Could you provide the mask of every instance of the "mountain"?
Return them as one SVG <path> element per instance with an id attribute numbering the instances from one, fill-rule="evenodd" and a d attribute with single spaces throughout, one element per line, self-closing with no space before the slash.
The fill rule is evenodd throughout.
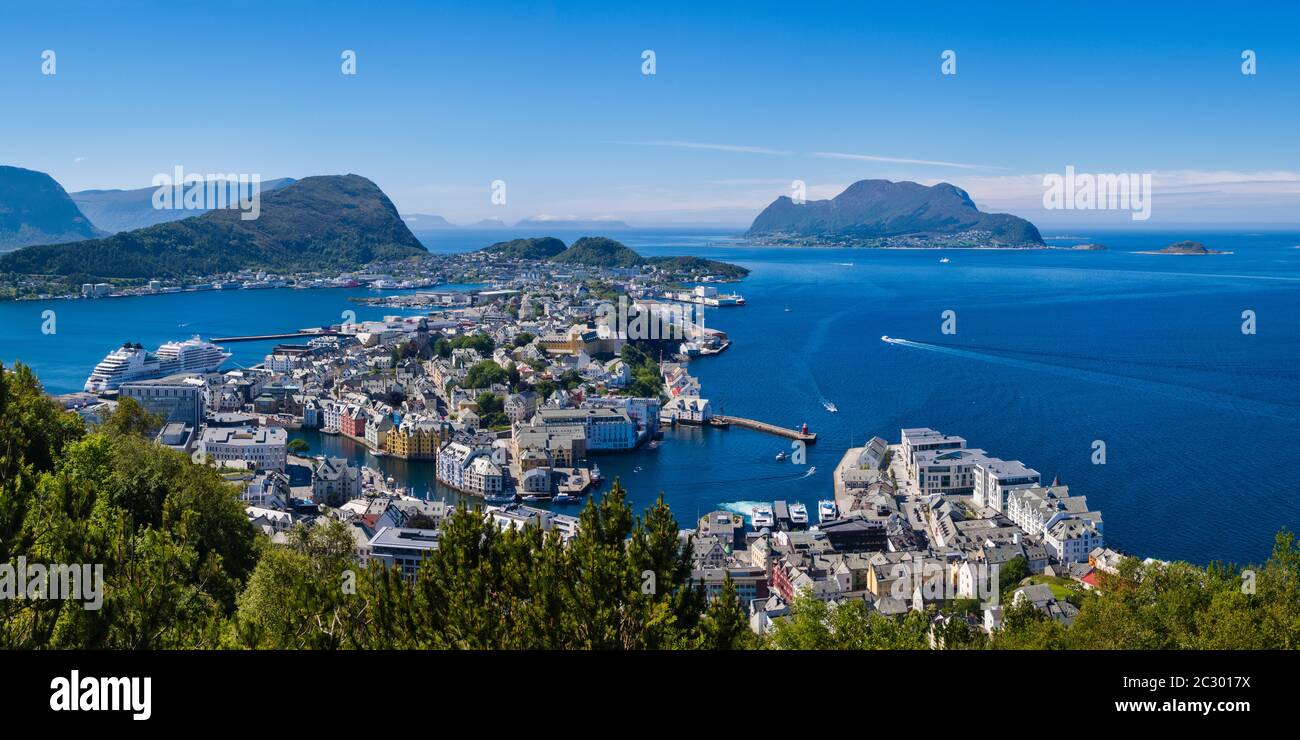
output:
<path id="1" fill-rule="evenodd" d="M 189 218 L 207 211 L 192 209 L 155 209 L 153 201 L 157 186 L 127 190 L 116 189 L 79 191 L 70 194 L 72 199 L 95 227 L 111 234 L 143 228 L 157 224 Z M 263 195 L 296 182 L 291 177 L 260 182 L 260 191 Z"/>
<path id="2" fill-rule="evenodd" d="M 436 230 L 456 229 L 461 227 L 448 221 L 443 216 L 428 214 L 403 214 L 402 218 L 413 232 Z"/>
<path id="3" fill-rule="evenodd" d="M 373 261 L 402 259 L 426 253 L 384 193 L 370 179 L 351 175 L 310 177 L 261 196 L 260 217 L 244 221 L 238 209 L 213 210 L 192 218 L 160 224 L 100 239 L 66 244 L 28 247 L 0 257 L 0 272 L 106 278 L 171 278 L 208 275 L 254 268 L 278 271 L 351 270 Z"/>
<path id="4" fill-rule="evenodd" d="M 563 251 L 550 259 L 555 262 L 595 267 L 616 268 L 636 267 L 645 264 L 646 260 L 636 252 L 617 241 L 604 237 L 582 237 Z"/>
<path id="5" fill-rule="evenodd" d="M 561 240 L 551 237 L 519 239 L 495 243 L 479 251 L 504 259 L 523 259 L 542 260 L 549 259 L 563 253 L 567 248 Z"/>
<path id="6" fill-rule="evenodd" d="M 950 184 L 942 183 L 929 187 L 912 182 L 893 182 L 885 180 L 860 180 L 834 198 L 797 204 L 787 196 L 779 197 L 756 217 L 746 236 L 769 241 L 795 241 L 825 245 L 858 246 L 1043 246 L 1041 235 L 1032 223 L 1009 214 L 990 214 L 979 211 L 966 192 Z"/>
<path id="7" fill-rule="evenodd" d="M 86 217 L 62 187 L 46 173 L 10 166 L 0 166 L 0 252 L 36 244 L 51 244 L 90 239 L 102 235 Z"/>
<path id="8" fill-rule="evenodd" d="M 540 216 L 519 221 L 512 228 L 517 229 L 550 230 L 597 230 L 604 231 L 627 230 L 632 228 L 621 220 L 561 218 L 544 217 Z"/>
<path id="9" fill-rule="evenodd" d="M 464 228 L 477 229 L 495 229 L 504 230 L 508 228 L 504 221 L 496 218 L 485 218 L 477 222 L 465 226 Z"/>

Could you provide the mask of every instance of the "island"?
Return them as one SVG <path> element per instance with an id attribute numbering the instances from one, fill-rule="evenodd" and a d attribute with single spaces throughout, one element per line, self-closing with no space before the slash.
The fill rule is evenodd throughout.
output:
<path id="1" fill-rule="evenodd" d="M 1211 249 L 1207 248 L 1203 243 L 1188 240 L 1173 243 L 1159 250 L 1139 251 L 1138 254 L 1177 255 L 1200 255 L 1231 254 L 1231 252 Z"/>
<path id="2" fill-rule="evenodd" d="M 787 196 L 779 197 L 757 216 L 745 236 L 757 244 L 779 245 L 886 248 L 1046 248 L 1038 229 L 1027 220 L 1008 214 L 993 214 L 980 211 L 965 191 L 947 183 L 926 186 L 906 181 L 862 180 L 852 184 L 833 199 L 799 202 Z"/>

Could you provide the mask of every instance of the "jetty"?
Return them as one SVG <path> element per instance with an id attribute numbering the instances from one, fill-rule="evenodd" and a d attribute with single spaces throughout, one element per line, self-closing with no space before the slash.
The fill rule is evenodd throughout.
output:
<path id="1" fill-rule="evenodd" d="M 307 337 L 330 336 L 337 335 L 338 331 L 330 330 L 316 330 L 312 331 L 302 331 L 272 334 L 225 337 L 214 337 L 209 341 L 222 344 L 227 343 L 262 341 Z"/>
<path id="2" fill-rule="evenodd" d="M 728 426 L 732 425 L 787 438 L 801 441 L 811 445 L 816 442 L 817 436 L 816 432 L 808 432 L 805 425 L 804 429 L 791 429 L 748 418 L 732 416 L 714 415 L 710 420 L 714 425 L 723 426 Z"/>

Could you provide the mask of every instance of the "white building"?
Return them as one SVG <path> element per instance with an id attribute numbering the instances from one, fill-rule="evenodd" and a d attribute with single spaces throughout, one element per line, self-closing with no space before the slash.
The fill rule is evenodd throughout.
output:
<path id="1" fill-rule="evenodd" d="M 204 429 L 197 448 L 198 460 L 211 460 L 219 464 L 225 462 L 242 461 L 250 467 L 259 469 L 284 470 L 287 462 L 287 431 L 279 427 L 269 427 L 253 428 L 247 427 L 217 428 L 209 427 Z"/>
<path id="2" fill-rule="evenodd" d="M 700 397 L 679 395 L 668 401 L 663 408 L 664 413 L 676 422 L 690 424 L 704 424 L 713 416 L 711 405 L 709 401 Z"/>
<path id="3" fill-rule="evenodd" d="M 1043 545 L 1051 556 L 1063 562 L 1086 562 L 1089 554 L 1093 549 L 1104 546 L 1104 540 L 1100 527 L 1100 518 L 1096 521 L 1080 517 L 1071 517 L 1057 521 L 1043 531 Z"/>
<path id="4" fill-rule="evenodd" d="M 1008 461 L 990 457 L 976 465 L 973 501 L 976 507 L 988 507 L 1000 512 L 1005 511 L 1010 493 L 1015 490 L 1035 486 L 1040 483 L 1040 472 L 1027 467 L 1019 461 Z"/>
<path id="5" fill-rule="evenodd" d="M 604 408 L 590 408 L 568 409 L 542 408 L 538 411 L 532 423 L 541 425 L 548 431 L 564 428 L 582 427 L 586 437 L 586 447 L 587 451 L 608 450 L 623 450 L 635 448 L 637 440 L 637 426 L 625 410 Z"/>
<path id="6" fill-rule="evenodd" d="M 1086 496 L 1071 496 L 1067 485 L 1055 485 L 1050 487 L 1033 487 L 1012 491 L 1008 498 L 1005 513 L 1010 520 L 1030 535 L 1038 535 L 1045 530 L 1050 529 L 1059 521 L 1070 518 L 1085 518 L 1100 524 L 1101 512 L 1089 511 Z"/>

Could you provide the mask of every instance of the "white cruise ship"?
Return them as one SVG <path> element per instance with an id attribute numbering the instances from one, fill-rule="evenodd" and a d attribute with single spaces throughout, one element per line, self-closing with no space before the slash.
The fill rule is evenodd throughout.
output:
<path id="1" fill-rule="evenodd" d="M 109 353 L 94 369 L 85 384 L 84 389 L 89 392 L 101 392 L 117 389 L 121 384 L 132 381 L 164 377 L 175 373 L 192 372 L 210 372 L 219 368 L 232 355 L 218 346 L 194 336 L 189 340 L 165 343 L 153 353 L 145 351 L 139 343 L 127 343 Z"/>

